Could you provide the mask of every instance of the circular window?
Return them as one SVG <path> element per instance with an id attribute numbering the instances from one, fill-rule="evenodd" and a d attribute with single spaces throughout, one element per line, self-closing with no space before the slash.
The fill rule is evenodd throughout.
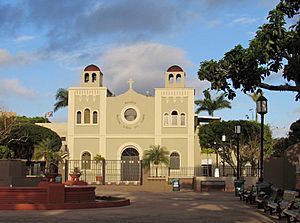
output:
<path id="1" fill-rule="evenodd" d="M 124 107 L 121 112 L 121 118 L 124 123 L 129 124 L 134 124 L 138 122 L 140 118 L 140 112 L 138 108 L 136 106 L 132 105 L 127 105 L 129 106 Z"/>
<path id="2" fill-rule="evenodd" d="M 131 121 L 130 122 L 135 120 L 137 118 L 137 114 L 136 110 L 132 108 L 128 108 L 124 113 L 124 117 L 127 121 Z"/>

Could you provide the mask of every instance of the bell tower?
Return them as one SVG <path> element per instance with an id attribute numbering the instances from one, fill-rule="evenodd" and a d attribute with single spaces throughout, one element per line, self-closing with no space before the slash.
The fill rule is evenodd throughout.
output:
<path id="1" fill-rule="evenodd" d="M 99 67 L 93 64 L 91 64 L 86 67 L 82 73 L 81 77 L 81 81 L 80 86 L 85 87 L 102 87 L 103 85 L 103 75 Z"/>
<path id="2" fill-rule="evenodd" d="M 185 86 L 185 80 L 186 76 L 185 73 L 181 67 L 177 65 L 172 65 L 172 66 L 168 68 L 168 69 L 165 73 L 165 88 L 184 88 Z"/>

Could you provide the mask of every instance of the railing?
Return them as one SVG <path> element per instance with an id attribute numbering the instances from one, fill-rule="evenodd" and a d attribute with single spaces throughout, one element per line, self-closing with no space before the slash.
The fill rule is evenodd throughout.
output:
<path id="1" fill-rule="evenodd" d="M 160 166 L 152 166 L 150 169 L 150 177 L 187 177 L 202 176 L 206 176 L 210 177 L 215 176 L 216 170 L 217 167 L 212 165 L 203 165 L 205 166 L 191 167 L 181 167 L 177 169 L 172 169 L 168 167 Z M 232 177 L 236 176 L 236 170 L 230 166 L 219 166 L 218 168 L 219 176 L 222 177 Z M 241 169 L 241 176 L 257 176 L 258 171 L 257 168 L 252 168 L 251 166 L 247 166 Z"/>

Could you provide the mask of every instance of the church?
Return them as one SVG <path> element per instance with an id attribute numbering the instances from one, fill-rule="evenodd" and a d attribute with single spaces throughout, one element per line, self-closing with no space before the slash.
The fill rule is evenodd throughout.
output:
<path id="1" fill-rule="evenodd" d="M 182 168 L 190 168 L 191 173 L 184 173 L 193 176 L 194 172 L 194 167 L 212 164 L 212 159 L 205 157 L 201 160 L 200 156 L 201 151 L 197 134 L 198 118 L 194 111 L 194 100 L 195 88 L 186 87 L 186 74 L 180 66 L 176 65 L 172 65 L 163 73 L 165 82 L 163 88 L 154 88 L 154 96 L 147 93 L 144 95 L 139 93 L 134 90 L 134 82 L 131 78 L 128 82 L 128 90 L 120 95 L 114 95 L 103 83 L 105 75 L 98 66 L 91 64 L 84 68 L 81 74 L 80 82 L 80 86 L 76 87 L 70 87 L 68 91 L 68 121 L 67 125 L 58 125 L 54 123 L 44 124 L 43 126 L 50 128 L 58 133 L 63 138 L 63 143 L 68 150 L 69 154 L 69 160 L 82 160 L 76 165 L 81 165 L 84 169 L 89 170 L 93 169 L 91 162 L 96 155 L 101 155 L 107 161 L 121 161 L 114 169 L 121 171 L 123 175 L 124 169 L 130 172 L 134 169 L 133 163 L 141 160 L 145 151 L 152 145 L 159 145 L 164 147 L 168 150 L 170 157 L 170 169 L 179 170 Z M 120 179 L 132 180 L 126 176 L 119 176 Z M 128 163 L 128 166 L 120 168 L 124 163 Z M 84 160 L 85 165 L 81 164 Z"/>

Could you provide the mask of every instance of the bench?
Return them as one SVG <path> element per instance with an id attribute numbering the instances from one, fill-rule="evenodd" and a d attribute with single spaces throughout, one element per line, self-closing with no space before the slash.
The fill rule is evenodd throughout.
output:
<path id="1" fill-rule="evenodd" d="M 255 197 L 254 201 L 258 204 L 258 208 L 264 207 L 263 206 L 263 204 L 265 200 L 271 193 L 271 184 L 267 182 L 260 182 L 256 183 L 256 190 Z"/>
<path id="2" fill-rule="evenodd" d="M 256 186 L 252 185 L 249 189 L 248 187 L 248 190 L 243 191 L 240 196 L 240 200 L 246 201 L 246 203 L 248 203 L 252 204 L 254 202 L 256 195 Z"/>
<path id="3" fill-rule="evenodd" d="M 296 198 L 288 207 L 284 209 L 282 213 L 287 217 L 287 221 L 288 223 L 293 222 L 299 222 L 300 220 L 300 198 Z"/>
<path id="4" fill-rule="evenodd" d="M 263 191 L 257 192 L 257 194 L 255 200 L 256 201 L 258 205 L 257 207 L 259 208 L 263 208 L 266 213 L 267 209 L 267 205 L 268 201 L 272 201 L 277 202 L 275 201 L 279 199 L 279 196 L 282 196 L 282 190 L 273 186 L 271 186 L 270 191 Z M 270 193 L 265 193 L 268 192 Z"/>
<path id="5" fill-rule="evenodd" d="M 223 189 L 225 192 L 225 181 L 219 180 L 206 180 L 204 181 L 200 181 L 201 188 L 201 192 L 204 188 L 206 188 L 208 192 L 211 189 Z"/>
<path id="6" fill-rule="evenodd" d="M 271 215 L 272 215 L 272 211 L 277 209 L 278 203 L 282 198 L 283 193 L 282 189 L 277 188 L 273 186 L 271 188 L 271 194 L 265 198 L 264 202 L 263 203 L 264 210 L 265 214 L 269 209 Z"/>
<path id="7" fill-rule="evenodd" d="M 288 223 L 293 222 L 300 222 L 300 209 L 286 209 L 282 212 L 287 216 L 287 221 Z"/>
<path id="8" fill-rule="evenodd" d="M 283 193 L 282 199 L 276 202 L 270 202 L 266 205 L 268 206 L 270 210 L 270 213 L 272 216 L 273 210 L 277 213 L 278 213 L 279 219 L 280 221 L 282 213 L 284 209 L 289 208 L 295 200 L 295 199 L 298 194 L 298 192 L 290 190 L 285 190 Z"/>

